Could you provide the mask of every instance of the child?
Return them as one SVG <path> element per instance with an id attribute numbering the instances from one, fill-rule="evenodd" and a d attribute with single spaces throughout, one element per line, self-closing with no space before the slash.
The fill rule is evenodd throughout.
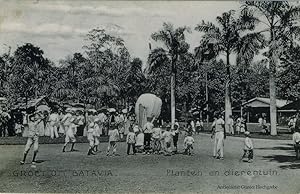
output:
<path id="1" fill-rule="evenodd" d="M 190 155 L 191 155 L 191 149 L 193 149 L 194 138 L 192 137 L 192 133 L 190 133 L 185 137 L 184 142 L 185 152 L 183 153 Z"/>
<path id="2" fill-rule="evenodd" d="M 168 125 L 166 130 L 162 135 L 163 140 L 164 138 L 164 145 L 165 143 L 164 149 L 165 147 L 165 156 L 170 156 L 172 151 L 171 148 L 171 143 L 173 139 L 174 134 L 171 132 L 170 131 L 170 126 Z"/>
<path id="3" fill-rule="evenodd" d="M 108 131 L 110 132 L 108 134 L 109 138 L 109 142 L 107 150 L 107 156 L 109 156 L 109 153 L 111 148 L 113 149 L 112 154 L 114 155 L 116 154 L 117 142 L 119 139 L 119 135 L 118 128 L 117 124 L 113 123 L 111 123 L 111 125 L 112 129 Z"/>
<path id="4" fill-rule="evenodd" d="M 95 155 L 94 151 L 93 153 L 95 138 L 95 130 L 94 126 L 95 128 L 95 124 L 96 123 L 92 122 L 88 124 L 87 137 L 87 138 L 89 142 L 89 146 L 88 155 Z"/>
<path id="5" fill-rule="evenodd" d="M 133 154 L 134 156 L 136 152 L 135 148 L 136 138 L 136 134 L 134 133 L 132 128 L 130 128 L 126 138 L 127 148 L 127 155 L 129 155 L 131 146 L 133 150 Z"/>
<path id="6" fill-rule="evenodd" d="M 38 144 L 39 134 L 39 127 L 38 129 L 39 124 L 43 121 L 42 115 L 38 112 L 35 113 L 29 117 L 28 127 L 29 127 L 28 137 L 24 152 L 23 159 L 20 163 L 22 165 L 25 163 L 26 157 L 32 145 L 33 145 L 34 153 L 32 161 L 32 165 L 35 165 L 36 163 L 36 159 L 35 161 L 36 155 L 37 157 L 39 142 Z"/>
<path id="7" fill-rule="evenodd" d="M 179 135 L 179 125 L 175 123 L 174 128 L 173 134 L 174 134 L 173 138 L 173 142 L 174 148 L 175 148 L 174 153 L 177 153 L 177 147 Z"/>
<path id="8" fill-rule="evenodd" d="M 155 127 L 153 130 L 152 136 L 153 142 L 153 152 L 157 154 L 159 154 L 159 153 L 161 149 L 161 143 L 160 141 L 162 136 L 162 132 L 160 127 L 157 127 L 157 123 Z"/>
<path id="9" fill-rule="evenodd" d="M 253 161 L 253 146 L 252 141 L 250 137 L 250 133 L 249 131 L 245 131 L 245 133 L 244 133 L 246 137 L 244 143 L 244 153 L 242 159 L 245 163 L 246 162 L 252 163 Z"/>
<path id="10" fill-rule="evenodd" d="M 298 132 L 294 132 L 293 137 L 294 148 L 296 153 L 296 159 L 299 159 L 300 145 L 300 133 Z"/>

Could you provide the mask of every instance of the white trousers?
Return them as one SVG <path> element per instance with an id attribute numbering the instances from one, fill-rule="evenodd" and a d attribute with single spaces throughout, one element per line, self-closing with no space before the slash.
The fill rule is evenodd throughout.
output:
<path id="1" fill-rule="evenodd" d="M 213 156 L 218 157 L 223 157 L 224 150 L 223 152 L 224 146 L 224 132 L 216 132 L 215 134 L 214 143 Z"/>
<path id="2" fill-rule="evenodd" d="M 52 125 L 50 124 L 49 128 L 50 126 L 50 136 L 53 140 L 53 138 L 58 138 L 59 137 L 58 133 L 58 129 L 57 125 Z"/>

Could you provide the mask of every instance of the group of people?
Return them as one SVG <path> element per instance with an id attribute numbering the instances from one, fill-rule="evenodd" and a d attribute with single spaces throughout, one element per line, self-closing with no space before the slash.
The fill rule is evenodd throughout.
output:
<path id="1" fill-rule="evenodd" d="M 185 133 L 183 142 L 184 150 L 183 154 L 192 155 L 194 141 L 193 134 L 199 133 L 189 124 L 185 127 L 181 127 L 176 119 L 172 128 L 170 124 L 163 128 L 154 118 L 147 118 L 147 122 L 142 127 L 138 125 L 133 116 L 129 116 L 115 113 L 107 115 L 103 112 L 94 110 L 87 110 L 86 121 L 80 109 L 76 111 L 68 108 L 61 120 L 57 112 L 51 113 L 48 119 L 50 124 L 50 133 L 53 138 L 58 136 L 58 129 L 64 129 L 65 142 L 61 151 L 65 152 L 67 144 L 71 143 L 71 147 L 70 151 L 74 151 L 74 147 L 78 130 L 85 131 L 89 143 L 87 155 L 95 155 L 98 150 L 100 136 L 103 132 L 107 121 L 109 122 L 107 134 L 109 139 L 107 149 L 107 156 L 113 155 L 117 155 L 117 143 L 124 138 L 125 126 L 126 121 L 130 121 L 126 135 L 127 150 L 127 154 L 131 155 L 131 149 L 134 156 L 136 153 L 151 154 L 163 154 L 167 156 L 178 153 L 178 144 L 179 134 Z M 23 159 L 20 164 L 24 164 L 28 152 L 33 144 L 34 152 L 32 163 L 34 164 L 38 148 L 38 141 L 40 128 L 45 118 L 45 113 L 38 111 L 28 117 L 28 139 L 25 147 Z M 226 137 L 225 122 L 222 114 L 217 114 L 214 118 L 211 128 L 212 133 L 211 137 L 213 140 L 213 158 L 224 160 L 224 141 Z M 244 142 L 244 152 L 242 157 L 242 161 L 253 162 L 254 149 L 250 134 L 246 127 L 238 131 L 244 133 L 245 137 Z M 300 148 L 300 134 L 298 128 L 300 129 L 300 118 L 297 126 L 297 120 L 295 123 L 295 131 L 293 135 L 294 146 L 298 159 Z M 236 127 L 241 127 L 237 122 Z"/>
<path id="2" fill-rule="evenodd" d="M 239 117 L 235 119 L 230 115 L 229 114 L 229 118 L 227 124 L 228 125 L 226 133 L 234 135 L 235 134 L 244 134 L 245 131 L 247 131 L 246 119 L 242 117 Z M 188 123 L 188 128 L 190 128 L 194 133 L 198 134 L 202 131 L 204 131 L 204 124 L 202 120 L 202 119 L 197 118 L 196 121 L 196 123 L 194 120 L 190 120 Z M 223 119 L 224 121 L 224 118 Z"/>
<path id="3" fill-rule="evenodd" d="M 84 116 L 84 111 L 80 109 L 67 108 L 64 113 L 60 113 L 54 110 L 49 116 L 47 111 L 37 111 L 32 114 L 27 115 L 25 125 L 27 129 L 27 133 L 28 139 L 25 148 L 23 160 L 22 159 L 21 164 L 24 164 L 27 154 L 29 150 L 33 144 L 34 150 L 34 155 L 32 163 L 35 163 L 35 157 L 38 150 L 38 139 L 41 135 L 41 131 L 45 126 L 45 119 L 47 124 L 46 125 L 49 132 L 51 138 L 57 138 L 61 134 L 65 136 L 65 142 L 61 151 L 65 152 L 68 144 L 71 143 L 71 147 L 70 151 L 74 151 L 74 148 L 76 140 L 76 136 L 81 135 L 86 136 L 89 142 L 88 155 L 91 155 L 98 151 L 99 139 L 102 134 L 107 134 L 112 137 L 112 130 L 106 131 L 109 129 L 116 129 L 118 135 L 122 139 L 126 130 L 132 124 L 130 124 L 134 119 L 132 115 L 124 115 L 123 113 L 111 112 L 113 113 L 108 113 L 102 110 L 98 111 L 91 109 L 87 110 L 86 116 Z"/>
<path id="4" fill-rule="evenodd" d="M 177 153 L 179 130 L 179 123 L 176 121 L 172 130 L 170 125 L 167 125 L 165 130 L 154 119 L 148 120 L 143 127 L 139 127 L 137 123 L 133 121 L 129 126 L 129 131 L 126 138 L 127 148 L 127 154 L 130 155 L 131 148 L 133 154 L 139 153 L 148 154 L 163 154 L 167 156 Z M 59 128 L 64 128 L 65 142 L 61 151 L 65 152 L 68 144 L 71 143 L 71 147 L 70 151 L 74 151 L 74 147 L 76 142 L 76 132 L 81 128 L 84 123 L 79 113 L 77 113 L 71 109 L 67 109 L 62 119 L 59 119 L 59 113 L 53 112 L 49 117 L 51 134 L 53 134 L 53 139 L 57 136 Z M 104 113 L 92 110 L 87 111 L 86 126 L 87 139 L 89 143 L 87 155 L 95 155 L 98 150 L 99 140 L 100 135 L 102 134 L 107 117 Z M 46 115 L 41 111 L 38 111 L 28 116 L 28 137 L 24 152 L 23 159 L 19 162 L 24 165 L 28 152 L 33 145 L 34 156 L 33 154 L 32 164 L 35 165 L 39 144 L 38 144 L 40 128 Z M 114 114 L 110 114 L 110 124 L 108 128 L 108 138 L 109 138 L 107 150 L 107 156 L 116 155 L 117 149 L 117 143 L 124 138 L 124 133 L 125 123 L 120 119 L 120 115 Z M 185 148 L 184 154 L 192 155 L 193 146 L 194 140 L 192 136 L 192 132 L 187 130 L 183 143 Z"/>
<path id="5" fill-rule="evenodd" d="M 148 118 L 148 120 L 144 126 L 141 129 L 137 124 L 131 128 L 126 140 L 127 146 L 127 153 L 129 156 L 131 147 L 133 148 L 133 155 L 139 152 L 145 154 L 163 154 L 169 156 L 178 152 L 178 143 L 180 131 L 180 125 L 176 119 L 173 128 L 169 124 L 163 129 L 161 125 L 160 126 L 158 122 L 154 122 L 156 118 Z M 193 147 L 194 140 L 192 136 L 192 132 L 187 130 L 185 134 L 185 137 L 183 142 L 185 150 L 184 153 L 185 154 L 191 155 Z"/>

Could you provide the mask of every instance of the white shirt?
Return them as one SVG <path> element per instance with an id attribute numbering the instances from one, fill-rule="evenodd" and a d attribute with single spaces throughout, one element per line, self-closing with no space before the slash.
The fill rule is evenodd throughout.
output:
<path id="1" fill-rule="evenodd" d="M 143 133 L 139 133 L 136 138 L 136 146 L 143 146 L 144 144 L 144 134 Z"/>
<path id="2" fill-rule="evenodd" d="M 185 137 L 184 142 L 185 145 L 192 145 L 194 142 L 194 138 L 190 136 L 186 136 L 188 137 Z"/>
<path id="3" fill-rule="evenodd" d="M 106 121 L 107 117 L 104 113 L 100 113 L 98 116 L 100 120 L 100 122 L 104 123 Z"/>
<path id="4" fill-rule="evenodd" d="M 143 131 L 144 129 L 144 133 L 152 133 L 153 127 L 154 127 L 152 123 L 151 122 L 147 122 L 144 126 Z"/>
<path id="5" fill-rule="evenodd" d="M 154 128 L 153 130 L 152 137 L 155 139 L 160 139 L 162 135 L 162 133 L 161 128 Z"/>
<path id="6" fill-rule="evenodd" d="M 300 133 L 299 132 L 295 132 L 292 137 L 294 144 L 297 144 L 295 143 L 300 142 Z"/>
<path id="7" fill-rule="evenodd" d="M 223 132 L 224 130 L 223 126 L 225 123 L 225 121 L 221 118 L 217 119 L 212 125 L 214 128 L 215 126 L 215 132 Z"/>
<path id="8" fill-rule="evenodd" d="M 71 124 L 72 114 L 68 113 L 65 115 L 64 116 L 62 120 L 63 124 L 67 126 L 69 126 Z"/>
<path id="9" fill-rule="evenodd" d="M 244 145 L 244 149 L 247 150 L 252 150 L 253 148 L 253 146 L 251 138 L 247 137 L 245 139 Z"/>
<path id="10" fill-rule="evenodd" d="M 228 120 L 228 124 L 229 126 L 233 126 L 234 124 L 234 122 L 232 118 L 229 118 Z"/>
<path id="11" fill-rule="evenodd" d="M 52 113 L 51 115 L 50 113 L 49 120 L 50 124 L 55 124 L 59 122 L 59 115 L 56 113 Z"/>
<path id="12" fill-rule="evenodd" d="M 163 139 L 164 137 L 165 142 L 171 142 L 173 138 L 174 133 L 173 135 L 173 133 L 169 131 L 165 131 L 162 135 Z"/>
<path id="13" fill-rule="evenodd" d="M 115 130 L 110 130 L 108 134 L 109 138 L 109 142 L 116 141 L 120 140 L 119 139 L 119 133 L 117 129 L 113 129 Z"/>

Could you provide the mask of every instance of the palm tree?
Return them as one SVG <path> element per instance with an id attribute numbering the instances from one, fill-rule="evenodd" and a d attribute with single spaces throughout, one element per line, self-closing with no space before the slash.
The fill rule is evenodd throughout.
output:
<path id="1" fill-rule="evenodd" d="M 293 6 L 287 1 L 250 1 L 244 3 L 244 9 L 255 13 L 260 16 L 258 21 L 266 27 L 266 28 L 260 32 L 266 32 L 268 37 L 268 44 L 269 50 L 266 54 L 269 63 L 270 75 L 269 79 L 270 89 L 270 111 L 271 131 L 271 135 L 277 135 L 276 125 L 277 121 L 276 98 L 276 85 L 275 81 L 276 77 L 276 71 L 277 65 L 280 61 L 279 59 L 285 50 L 293 46 L 295 37 L 299 35 L 300 29 L 296 23 L 298 22 L 300 14 L 300 8 Z"/>
<path id="2" fill-rule="evenodd" d="M 163 43 L 165 48 L 154 49 L 155 52 L 151 52 L 148 61 L 151 69 L 155 69 L 158 65 L 171 65 L 171 117 L 172 129 L 175 122 L 175 90 L 176 86 L 175 85 L 176 67 L 178 60 L 180 56 L 188 51 L 189 45 L 185 41 L 185 32 L 191 32 L 187 27 L 180 27 L 175 29 L 171 23 L 163 23 L 163 28 L 159 31 L 152 34 L 151 37 L 154 40 Z M 166 62 L 168 63 L 163 63 L 162 61 Z"/>
<path id="3" fill-rule="evenodd" d="M 263 38 L 261 34 L 257 33 L 251 33 L 251 30 L 254 30 L 256 19 L 252 17 L 252 13 L 246 10 L 244 12 L 243 17 L 236 18 L 234 9 L 229 11 L 224 13 L 223 12 L 222 16 L 217 16 L 216 20 L 219 26 L 209 22 L 202 21 L 202 23 L 196 26 L 195 30 L 206 33 L 202 37 L 202 44 L 206 42 L 212 45 L 215 55 L 225 54 L 226 58 L 226 73 L 227 77 L 225 85 L 225 122 L 227 123 L 230 114 L 232 116 L 231 98 L 230 85 L 231 80 L 230 63 L 230 57 L 233 53 L 237 53 L 237 63 L 244 61 L 251 61 L 255 54 L 257 54 L 262 46 Z M 248 31 L 248 34 L 243 32 Z M 226 128 L 228 127 L 226 124 Z"/>

